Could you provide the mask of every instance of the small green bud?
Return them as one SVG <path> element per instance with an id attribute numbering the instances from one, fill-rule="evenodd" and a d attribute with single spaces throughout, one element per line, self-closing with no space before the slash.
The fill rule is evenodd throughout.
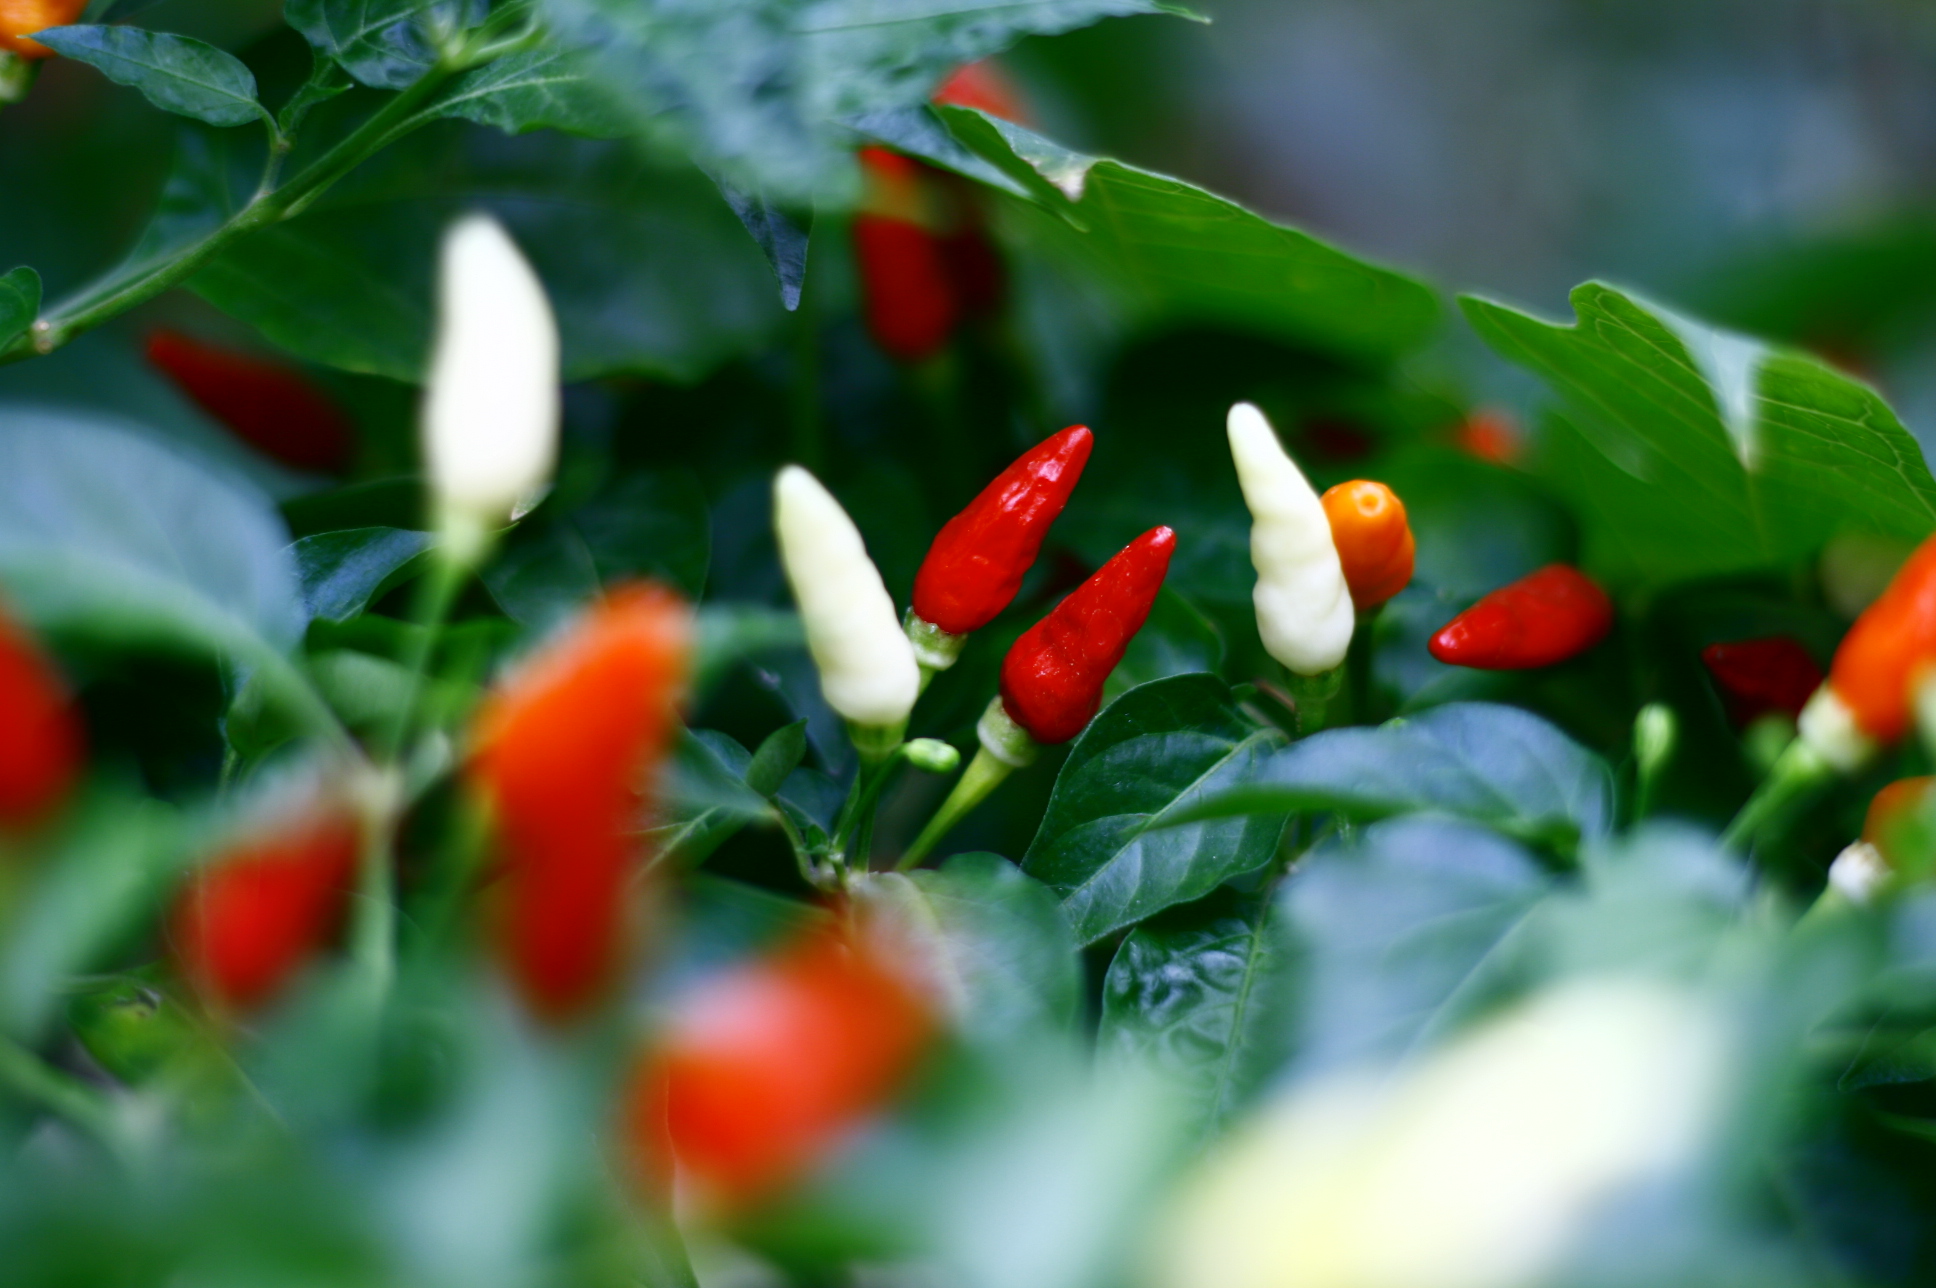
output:
<path id="1" fill-rule="evenodd" d="M 1757 772 L 1764 776 L 1769 772 L 1796 735 L 1796 723 L 1790 716 L 1780 712 L 1772 712 L 1759 717 L 1749 724 L 1743 732 L 1743 746 L 1747 759 Z"/>
<path id="2" fill-rule="evenodd" d="M 1633 731 L 1634 749 L 1640 773 L 1649 779 L 1658 773 L 1672 753 L 1677 739 L 1677 719 L 1672 709 L 1661 703 L 1649 703 L 1637 713 Z"/>
<path id="3" fill-rule="evenodd" d="M 942 774 L 951 772 L 957 768 L 960 762 L 960 753 L 954 746 L 944 741 L 928 738 L 919 738 L 907 742 L 903 749 L 907 760 L 915 767 L 929 773 Z"/>

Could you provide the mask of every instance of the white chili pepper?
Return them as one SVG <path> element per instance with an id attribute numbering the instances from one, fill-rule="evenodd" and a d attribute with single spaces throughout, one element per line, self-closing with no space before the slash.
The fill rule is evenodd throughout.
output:
<path id="1" fill-rule="evenodd" d="M 894 731 L 896 741 L 919 692 L 920 678 L 915 656 L 894 606 L 853 522 L 833 497 L 806 469 L 789 465 L 779 472 L 774 485 L 775 526 L 785 571 L 799 609 L 827 703 L 855 727 Z"/>
<path id="2" fill-rule="evenodd" d="M 1318 495 L 1281 446 L 1269 423 L 1254 405 L 1239 402 L 1228 414 L 1228 438 L 1243 494 L 1253 519 L 1251 542 L 1252 560 L 1258 574 L 1254 602 L 1262 642 L 1270 655 L 1298 675 L 1316 676 L 1343 663 L 1355 623 L 1353 605 L 1325 511 Z"/>

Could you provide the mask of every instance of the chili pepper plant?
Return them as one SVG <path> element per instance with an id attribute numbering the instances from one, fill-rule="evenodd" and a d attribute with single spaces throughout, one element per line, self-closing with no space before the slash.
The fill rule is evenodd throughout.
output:
<path id="1" fill-rule="evenodd" d="M 1882 392 L 1803 348 L 1807 297 L 1727 329 L 1628 290 L 1588 281 L 1561 320 L 1431 283 L 1176 178 L 1071 148 L 1047 47 L 1093 22 L 1188 23 L 1157 1 L 297 0 L 210 12 L 113 0 L 0 0 L 0 1007 L 0 1279 L 25 1285 L 947 1285 L 951 1288 L 1513 1288 L 1523 1285 L 1915 1285 L 1936 1274 L 1936 479 Z M 1539 392 L 1508 408 L 1492 396 L 1509 366 Z"/>

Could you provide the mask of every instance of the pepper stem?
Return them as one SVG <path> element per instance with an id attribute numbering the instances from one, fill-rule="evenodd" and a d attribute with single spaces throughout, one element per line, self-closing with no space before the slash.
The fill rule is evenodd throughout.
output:
<path id="1" fill-rule="evenodd" d="M 920 617 L 911 607 L 904 617 L 904 630 L 913 648 L 920 674 L 920 691 L 924 692 L 934 675 L 953 666 L 958 659 L 968 635 L 948 632 Z"/>
<path id="2" fill-rule="evenodd" d="M 1286 687 L 1295 704 L 1299 733 L 1307 736 L 1324 728 L 1328 703 L 1341 692 L 1346 667 L 1341 665 L 1315 675 L 1302 675 L 1286 668 Z"/>
<path id="3" fill-rule="evenodd" d="M 1749 845 L 1760 828 L 1776 814 L 1833 776 L 1832 766 L 1803 738 L 1796 738 L 1782 753 L 1767 776 L 1743 806 L 1721 837 L 1720 842 L 1724 848 L 1739 849 Z"/>
<path id="4" fill-rule="evenodd" d="M 923 830 L 906 851 L 897 865 L 897 870 L 906 871 L 921 862 L 958 822 L 978 805 L 1013 772 L 1015 766 L 997 757 L 985 745 L 978 752 L 949 795 Z"/>

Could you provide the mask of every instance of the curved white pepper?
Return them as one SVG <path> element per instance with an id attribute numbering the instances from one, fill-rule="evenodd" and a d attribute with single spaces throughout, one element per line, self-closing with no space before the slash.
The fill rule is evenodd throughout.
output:
<path id="1" fill-rule="evenodd" d="M 1343 663 L 1354 628 L 1354 609 L 1326 514 L 1318 495 L 1283 449 L 1262 412 L 1250 403 L 1234 404 L 1228 415 L 1228 438 L 1243 494 L 1253 519 L 1251 539 L 1252 560 L 1258 574 L 1254 602 L 1262 642 L 1271 656 L 1297 674 L 1314 677 Z"/>
<path id="2" fill-rule="evenodd" d="M 810 650 L 820 674 L 823 695 L 833 709 L 853 724 L 875 728 L 894 728 L 904 724 L 920 690 L 919 667 L 894 606 L 854 524 L 832 495 L 805 469 L 790 465 L 778 472 L 774 487 L 775 526 L 784 568 L 802 618 Z"/>

